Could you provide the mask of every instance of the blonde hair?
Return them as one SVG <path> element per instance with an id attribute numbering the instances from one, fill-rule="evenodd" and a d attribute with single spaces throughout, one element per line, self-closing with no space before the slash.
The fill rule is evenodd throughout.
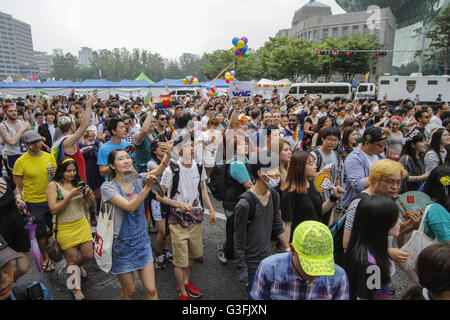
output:
<path id="1" fill-rule="evenodd" d="M 378 183 L 381 179 L 398 175 L 400 173 L 402 180 L 406 174 L 406 171 L 401 163 L 399 162 L 388 159 L 378 160 L 371 168 L 370 171 L 369 180 L 371 184 Z"/>

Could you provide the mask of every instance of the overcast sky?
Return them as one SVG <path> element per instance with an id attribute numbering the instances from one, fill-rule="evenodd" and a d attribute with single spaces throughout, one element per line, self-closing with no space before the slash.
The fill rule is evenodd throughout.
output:
<path id="1" fill-rule="evenodd" d="M 220 49 L 231 49 L 233 37 L 248 36 L 250 48 L 258 48 L 281 29 L 290 27 L 294 12 L 310 0 L 231 0 L 225 1 L 203 0 L 166 0 L 160 1 L 146 0 L 1 0 L 0 10 L 11 15 L 15 18 L 31 25 L 34 50 L 51 53 L 53 48 L 60 48 L 77 56 L 80 47 L 86 46 L 96 50 L 126 47 L 130 51 L 134 48 L 146 49 L 152 52 L 156 52 L 169 59 L 175 59 L 185 52 L 200 54 Z M 320 0 L 318 1 L 331 6 L 333 14 L 345 13 L 333 0 Z"/>

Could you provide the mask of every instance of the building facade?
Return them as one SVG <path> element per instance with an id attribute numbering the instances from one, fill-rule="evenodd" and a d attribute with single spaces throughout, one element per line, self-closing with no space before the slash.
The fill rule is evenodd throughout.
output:
<path id="1" fill-rule="evenodd" d="M 51 59 L 50 55 L 48 53 L 44 52 L 35 51 L 34 54 L 35 61 L 38 66 L 39 70 L 39 75 L 41 79 L 45 79 L 49 78 L 52 72 L 52 68 Z"/>
<path id="2" fill-rule="evenodd" d="M 317 1 L 311 0 L 307 4 L 295 12 L 290 29 L 282 29 L 276 35 L 276 37 L 288 37 L 294 39 L 304 39 L 316 42 L 320 42 L 325 38 L 335 38 L 346 37 L 352 33 L 369 34 L 376 34 L 382 49 L 388 50 L 392 50 L 394 46 L 394 40 L 396 28 L 396 20 L 389 8 L 380 9 L 380 19 L 374 27 L 369 23 L 371 15 L 365 11 L 350 13 L 333 15 L 330 7 Z M 377 76 L 386 73 L 391 73 L 392 69 L 392 61 L 393 57 L 392 53 L 388 53 L 385 57 L 374 57 L 373 63 L 374 68 L 372 73 Z M 351 48 L 343 48 L 341 49 L 351 50 Z"/>
<path id="3" fill-rule="evenodd" d="M 78 55 L 78 59 L 80 64 L 82 68 L 88 68 L 91 66 L 92 56 L 93 56 L 92 52 L 93 52 L 91 48 L 86 47 L 82 47 L 80 51 L 79 49 Z"/>
<path id="4" fill-rule="evenodd" d="M 32 27 L 28 24 L 13 18 L 11 15 L 1 12 L 0 13 L 0 67 L 0 78 L 5 78 L 10 75 L 14 78 L 18 78 L 22 77 L 31 78 L 33 73 L 36 77 L 39 75 L 39 69 L 34 59 L 34 55 L 31 28 Z"/>
<path id="5" fill-rule="evenodd" d="M 424 46 L 424 50 L 428 51 L 431 40 L 426 38 L 423 42 L 423 35 L 434 28 L 433 20 L 436 16 L 440 15 L 446 8 L 450 7 L 450 0 L 403 0 L 399 1 L 389 1 L 389 6 L 396 19 L 398 27 L 395 34 L 393 62 L 393 73 L 396 74 L 408 75 L 412 72 L 419 72 L 419 58 L 415 53 L 422 49 L 422 43 Z M 335 0 L 341 7 L 348 12 L 356 12 L 366 10 L 372 5 L 380 7 L 386 5 L 386 0 Z M 431 62 L 432 72 L 440 74 L 444 73 L 442 61 L 436 60 Z"/>

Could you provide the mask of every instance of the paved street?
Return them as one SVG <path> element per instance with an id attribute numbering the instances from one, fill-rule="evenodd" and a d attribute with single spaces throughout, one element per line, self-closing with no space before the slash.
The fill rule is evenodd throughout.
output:
<path id="1" fill-rule="evenodd" d="M 211 197 L 215 209 L 219 212 L 216 226 L 209 226 L 209 218 L 206 214 L 203 224 L 204 230 L 204 263 L 195 263 L 191 277 L 192 283 L 203 290 L 203 300 L 246 300 L 245 289 L 238 283 L 236 276 L 236 269 L 233 262 L 222 266 L 217 260 L 217 246 L 223 239 L 225 235 L 225 220 L 221 219 L 223 209 L 220 203 Z M 93 259 L 86 267 L 89 274 L 88 278 L 82 281 L 83 292 L 88 300 L 118 300 L 120 296 L 120 286 L 116 277 L 105 273 L 98 269 Z M 66 262 L 62 261 L 58 264 L 55 272 L 49 273 L 44 273 L 44 282 L 55 300 L 69 300 L 73 298 L 65 286 L 66 280 L 65 271 L 61 266 Z M 163 270 L 155 270 L 156 276 L 156 283 L 159 299 L 164 300 L 172 300 L 177 299 L 178 295 L 173 270 L 173 265 L 169 265 Z M 396 291 L 392 299 L 400 299 L 401 295 L 413 284 L 402 271 L 398 269 L 392 283 Z M 29 273 L 21 278 L 19 282 L 27 282 L 39 280 L 39 274 L 32 258 Z M 134 297 L 137 301 L 145 299 L 145 294 L 137 273 L 135 273 L 136 281 L 136 292 Z M 155 253 L 156 234 L 151 234 L 152 247 Z"/>

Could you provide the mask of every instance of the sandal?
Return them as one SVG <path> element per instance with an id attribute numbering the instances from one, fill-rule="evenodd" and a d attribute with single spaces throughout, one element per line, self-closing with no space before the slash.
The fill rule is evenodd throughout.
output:
<path id="1" fill-rule="evenodd" d="M 72 292 L 73 300 L 86 300 L 85 295 L 84 297 L 83 293 L 76 293 Z"/>
<path id="2" fill-rule="evenodd" d="M 52 263 L 50 259 L 49 259 L 46 264 L 42 267 L 44 272 L 51 272 L 55 271 L 55 267 L 53 263 Z"/>
<path id="3" fill-rule="evenodd" d="M 80 270 L 81 278 L 86 279 L 88 277 L 88 273 L 87 270 L 86 270 L 82 267 L 80 267 Z"/>

